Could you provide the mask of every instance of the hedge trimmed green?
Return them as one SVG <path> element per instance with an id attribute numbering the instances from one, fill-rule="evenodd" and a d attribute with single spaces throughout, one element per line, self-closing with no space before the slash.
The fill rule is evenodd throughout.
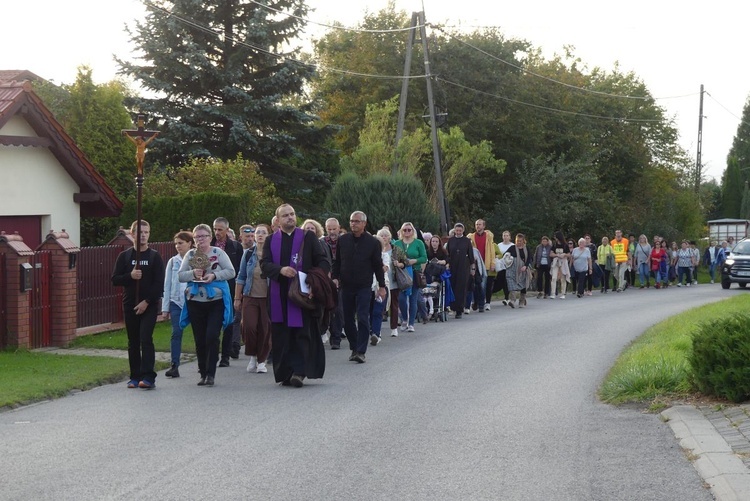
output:
<path id="1" fill-rule="evenodd" d="M 708 323 L 702 323 L 693 336 L 693 351 L 689 358 L 696 387 L 703 393 L 723 397 L 735 402 L 747 400 L 750 396 L 750 315 L 739 313 Z"/>

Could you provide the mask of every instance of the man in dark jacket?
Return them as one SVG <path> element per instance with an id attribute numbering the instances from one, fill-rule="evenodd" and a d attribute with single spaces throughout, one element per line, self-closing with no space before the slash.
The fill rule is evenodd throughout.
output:
<path id="1" fill-rule="evenodd" d="M 333 262 L 332 280 L 340 287 L 344 319 L 344 328 L 352 353 L 349 360 L 364 363 L 367 346 L 370 335 L 370 303 L 372 296 L 373 273 L 375 275 L 379 288 L 375 299 L 384 300 L 387 293 L 382 258 L 382 248 L 380 240 L 365 231 L 367 217 L 362 211 L 354 211 L 350 217 L 351 232 L 339 237 L 336 256 Z"/>
<path id="2" fill-rule="evenodd" d="M 240 242 L 233 240 L 228 237 L 229 222 L 225 217 L 217 217 L 213 223 L 213 228 L 215 235 L 210 245 L 222 249 L 228 256 L 234 268 L 236 274 L 239 270 L 241 260 L 244 250 Z M 223 335 L 219 367 L 229 367 L 229 358 L 238 359 L 240 350 L 240 339 L 241 333 L 239 329 L 234 329 L 233 324 L 229 324 L 224 331 Z M 234 304 L 235 278 L 228 281 L 229 290 L 232 297 L 232 304 Z"/>

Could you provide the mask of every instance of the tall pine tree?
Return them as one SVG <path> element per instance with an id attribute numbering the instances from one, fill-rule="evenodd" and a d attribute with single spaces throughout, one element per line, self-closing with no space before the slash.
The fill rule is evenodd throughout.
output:
<path id="1" fill-rule="evenodd" d="M 308 9 L 303 0 L 261 0 L 268 8 L 248 0 L 143 0 L 149 14 L 129 32 L 131 40 L 142 54 L 142 64 L 119 59 L 120 72 L 133 78 L 154 97 L 137 97 L 132 103 L 136 111 L 148 114 L 150 122 L 162 131 L 149 152 L 149 160 L 164 165 L 180 166 L 191 156 L 231 160 L 242 154 L 244 158 L 257 162 L 265 175 L 277 182 L 301 177 L 299 170 L 292 166 L 302 164 L 303 156 L 325 154 L 327 141 L 334 131 L 330 128 L 319 126 L 309 103 L 305 101 L 304 87 L 314 72 L 313 67 L 296 62 L 299 49 L 291 47 L 303 28 Z"/>

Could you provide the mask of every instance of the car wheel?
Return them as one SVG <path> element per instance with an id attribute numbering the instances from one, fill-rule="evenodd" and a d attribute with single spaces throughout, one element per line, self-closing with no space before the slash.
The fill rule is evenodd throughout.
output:
<path id="1" fill-rule="evenodd" d="M 729 289 L 731 284 L 731 282 L 729 278 L 727 277 L 722 277 L 721 284 L 722 288 L 725 289 Z"/>

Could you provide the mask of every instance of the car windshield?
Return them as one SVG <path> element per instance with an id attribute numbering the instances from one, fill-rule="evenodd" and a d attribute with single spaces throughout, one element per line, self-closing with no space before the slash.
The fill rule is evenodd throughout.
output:
<path id="1" fill-rule="evenodd" d="M 735 247 L 733 248 L 731 253 L 734 255 L 750 255 L 750 240 L 744 240 L 738 243 L 737 243 Z"/>

